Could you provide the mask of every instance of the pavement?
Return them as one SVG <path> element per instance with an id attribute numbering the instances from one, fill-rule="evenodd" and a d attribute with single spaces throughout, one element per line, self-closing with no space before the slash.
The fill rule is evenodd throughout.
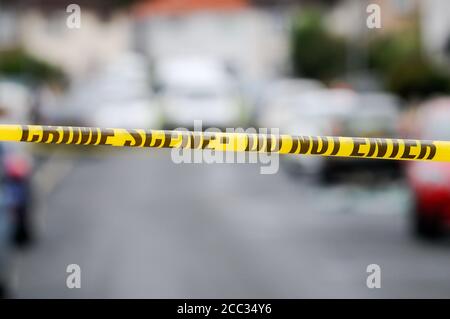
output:
<path id="1" fill-rule="evenodd" d="M 123 149 L 95 153 L 83 151 L 53 156 L 39 169 L 44 170 L 35 180 L 37 199 L 35 212 L 40 224 L 38 241 L 31 249 L 18 253 L 15 259 L 14 292 L 17 298 L 341 298 L 375 298 L 450 297 L 450 241 L 424 242 L 413 238 L 409 231 L 408 217 L 410 194 L 402 181 L 365 185 L 341 184 L 325 187 L 298 176 L 294 177 L 281 170 L 275 175 L 260 175 L 258 164 L 174 164 L 170 159 L 170 150 L 153 150 Z M 66 285 L 66 266 L 74 263 L 81 267 L 81 289 L 69 289 Z M 369 289 L 366 284 L 367 268 L 371 263 L 381 266 L 381 289 Z"/>

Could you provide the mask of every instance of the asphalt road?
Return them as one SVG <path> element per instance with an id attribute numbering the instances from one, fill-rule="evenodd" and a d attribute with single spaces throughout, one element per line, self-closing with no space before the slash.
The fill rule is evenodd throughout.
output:
<path id="1" fill-rule="evenodd" d="M 36 209 L 42 223 L 40 238 L 34 248 L 16 255 L 15 292 L 17 297 L 129 298 L 134 297 L 165 298 L 280 298 L 343 297 L 450 297 L 450 242 L 428 243 L 416 240 L 409 234 L 407 221 L 408 193 L 402 183 L 371 185 L 343 185 L 324 188 L 301 178 L 291 178 L 282 171 L 274 175 L 260 175 L 256 164 L 173 164 L 168 151 L 152 150 L 122 150 L 85 156 L 67 155 L 50 159 L 39 176 L 38 185 L 39 200 Z M 66 266 L 73 263 L 81 266 L 81 289 L 66 288 Z M 369 289 L 366 285 L 366 266 L 377 263 L 381 268 L 381 289 Z"/>

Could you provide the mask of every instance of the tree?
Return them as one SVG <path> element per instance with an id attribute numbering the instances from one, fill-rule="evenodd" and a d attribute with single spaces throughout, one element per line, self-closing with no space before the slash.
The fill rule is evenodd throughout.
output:
<path id="1" fill-rule="evenodd" d="M 294 22 L 291 34 L 291 57 L 294 73 L 297 76 L 315 78 L 324 81 L 328 81 L 341 74 L 345 71 L 346 59 L 346 42 L 341 38 L 332 34 L 324 27 L 320 13 L 313 10 L 309 10 L 297 16 Z"/>
<path id="2" fill-rule="evenodd" d="M 17 77 L 34 84 L 39 84 L 47 82 L 55 82 L 63 85 L 67 80 L 65 75 L 62 70 L 57 67 L 36 58 L 32 56 L 20 49 L 12 49 L 5 51 L 0 51 L 0 75 L 15 77 Z"/>

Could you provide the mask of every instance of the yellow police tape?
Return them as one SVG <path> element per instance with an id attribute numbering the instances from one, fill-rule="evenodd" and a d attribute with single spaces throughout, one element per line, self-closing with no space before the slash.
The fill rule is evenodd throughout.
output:
<path id="1" fill-rule="evenodd" d="M 286 154 L 298 154 L 343 157 L 367 158 L 400 160 L 443 161 L 450 162 L 450 141 L 433 141 L 380 138 L 365 138 L 322 136 L 300 136 L 265 134 L 183 131 L 146 130 L 138 129 L 101 128 L 33 125 L 0 125 L 0 141 L 15 141 L 54 144 L 101 145 L 107 145 L 119 147 L 185 148 L 190 149 L 205 149 L 219 151 L 246 152 L 260 152 Z"/>

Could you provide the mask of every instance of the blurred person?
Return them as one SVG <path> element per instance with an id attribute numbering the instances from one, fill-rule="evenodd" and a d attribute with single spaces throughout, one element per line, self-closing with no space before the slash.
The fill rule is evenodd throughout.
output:
<path id="1" fill-rule="evenodd" d="M 8 280 L 9 276 L 8 274 L 9 266 L 9 262 L 11 257 L 10 236 L 11 221 L 10 221 L 8 212 L 3 206 L 0 210 L 0 299 L 7 297 L 9 289 Z"/>
<path id="2" fill-rule="evenodd" d="M 0 155 L 4 172 L 3 181 L 4 188 L 9 200 L 9 208 L 13 213 L 14 228 L 12 236 L 14 241 L 17 245 L 22 246 L 29 244 L 34 237 L 34 228 L 32 214 L 32 189 L 31 185 L 32 173 L 32 157 L 27 152 L 23 144 L 13 143 L 4 143 L 0 145 Z"/>
<path id="3" fill-rule="evenodd" d="M 0 165 L 0 299 L 8 296 L 9 290 L 9 270 L 11 255 L 11 238 L 14 227 L 11 213 L 9 207 L 8 199 L 5 192 L 4 188 L 4 175 L 3 166 Z M 0 156 L 1 159 L 1 153 Z"/>
<path id="4" fill-rule="evenodd" d="M 31 155 L 28 151 L 28 145 L 17 143 L 0 143 L 0 165 L 2 169 L 2 184 L 9 199 L 9 208 L 13 212 L 14 228 L 12 232 L 15 243 L 22 245 L 28 244 L 32 239 L 33 226 L 31 222 L 32 198 L 31 180 L 32 176 L 33 159 Z M 0 84 L 0 123 L 5 124 L 23 124 L 28 123 L 31 112 L 32 94 L 30 90 L 23 84 L 13 81 L 2 81 Z"/>

